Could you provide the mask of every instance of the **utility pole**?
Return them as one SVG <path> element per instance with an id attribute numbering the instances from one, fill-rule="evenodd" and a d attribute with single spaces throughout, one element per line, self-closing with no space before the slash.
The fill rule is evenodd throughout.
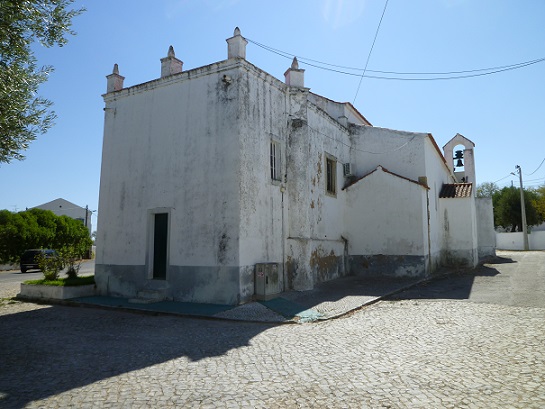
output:
<path id="1" fill-rule="evenodd" d="M 522 173 L 520 165 L 516 165 L 516 170 L 518 171 L 520 183 L 521 206 L 522 220 L 523 236 L 524 250 L 527 251 L 529 250 L 529 246 L 528 237 L 526 217 L 525 204 L 523 186 Z"/>

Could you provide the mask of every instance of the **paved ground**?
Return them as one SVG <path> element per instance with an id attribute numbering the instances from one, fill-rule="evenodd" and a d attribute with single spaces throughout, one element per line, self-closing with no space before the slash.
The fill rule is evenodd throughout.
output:
<path id="1" fill-rule="evenodd" d="M 500 253 L 504 260 L 477 270 L 475 275 L 462 275 L 422 286 L 337 319 L 298 325 L 278 325 L 189 319 L 172 316 L 154 316 L 107 310 L 4 302 L 0 313 L 0 408 L 169 407 L 228 408 L 545 408 L 545 308 L 543 304 L 545 280 L 545 252 L 525 253 Z"/>

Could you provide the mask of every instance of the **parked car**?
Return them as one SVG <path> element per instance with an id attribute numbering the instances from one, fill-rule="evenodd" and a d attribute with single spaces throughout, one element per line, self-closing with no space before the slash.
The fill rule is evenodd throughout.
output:
<path id="1" fill-rule="evenodd" d="M 58 253 L 54 250 L 50 249 L 30 249 L 25 251 L 21 257 L 20 262 L 20 269 L 22 273 L 26 273 L 28 270 L 35 269 L 39 270 L 38 259 L 38 254 L 43 254 L 45 258 L 50 258 L 59 257 Z"/>

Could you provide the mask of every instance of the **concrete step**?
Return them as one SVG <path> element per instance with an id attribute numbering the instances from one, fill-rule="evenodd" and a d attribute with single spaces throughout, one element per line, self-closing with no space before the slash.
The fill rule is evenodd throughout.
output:
<path id="1" fill-rule="evenodd" d="M 163 301 L 167 298 L 163 290 L 142 290 L 137 293 L 137 298 L 129 299 L 129 303 L 142 304 L 148 304 Z"/>

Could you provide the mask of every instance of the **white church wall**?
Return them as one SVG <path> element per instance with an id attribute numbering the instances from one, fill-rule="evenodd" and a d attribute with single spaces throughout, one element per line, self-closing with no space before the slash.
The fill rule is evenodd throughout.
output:
<path id="1" fill-rule="evenodd" d="M 351 272 L 357 274 L 376 275 L 417 276 L 426 274 L 428 259 L 428 243 L 426 199 L 426 188 L 420 185 L 384 172 L 379 168 L 374 172 L 346 189 L 347 198 L 344 223 L 346 231 L 345 235 L 348 240 Z"/>
<path id="2" fill-rule="evenodd" d="M 230 103 L 222 84 L 222 76 L 229 73 L 233 66 L 228 61 L 192 71 L 190 78 L 187 72 L 130 88 L 106 96 L 105 129 L 99 209 L 101 216 L 97 236 L 100 245 L 97 254 L 97 282 L 101 290 L 126 296 L 135 296 L 136 291 L 146 285 L 152 285 L 150 259 L 150 215 L 156 211 L 169 213 L 169 238 L 167 279 L 164 283 L 173 298 L 186 301 L 212 301 L 224 303 L 237 303 L 232 297 L 239 290 L 221 291 L 221 287 L 238 287 L 238 263 L 239 195 L 239 168 L 238 132 L 236 128 L 236 102 Z"/>

